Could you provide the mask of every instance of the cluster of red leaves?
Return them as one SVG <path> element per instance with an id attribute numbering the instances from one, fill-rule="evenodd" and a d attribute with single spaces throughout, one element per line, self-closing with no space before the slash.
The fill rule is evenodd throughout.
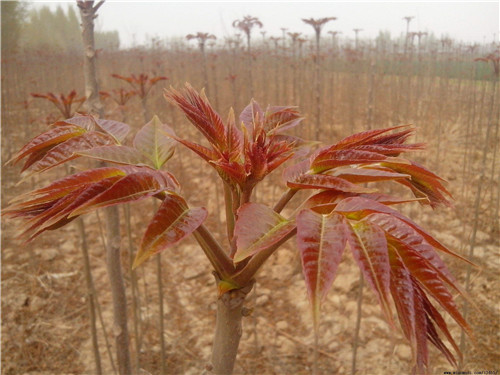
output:
<path id="1" fill-rule="evenodd" d="M 121 89 L 116 89 L 109 91 L 99 91 L 99 94 L 101 98 L 106 99 L 104 98 L 109 98 L 111 99 L 120 106 L 125 106 L 129 100 L 133 97 L 137 95 L 137 92 L 134 90 L 127 90 L 123 88 L 119 88 Z"/>
<path id="2" fill-rule="evenodd" d="M 16 163 L 27 157 L 23 169 L 33 173 L 41 172 L 81 156 L 85 156 L 120 165 L 116 167 L 101 167 L 80 172 L 54 182 L 48 186 L 16 197 L 1 214 L 24 220 L 20 237 L 27 238 L 29 242 L 45 231 L 59 228 L 81 215 L 102 207 L 131 202 L 151 197 L 156 197 L 162 200 L 161 206 L 146 230 L 134 264 L 136 266 L 164 248 L 171 246 L 194 231 L 205 219 L 207 214 L 205 208 L 189 208 L 184 200 L 179 194 L 179 184 L 173 175 L 160 169 L 173 153 L 173 140 L 167 135 L 173 131 L 166 125 L 160 123 L 157 117 L 143 127 L 136 135 L 133 141 L 133 147 L 125 146 L 119 143 L 124 140 L 129 130 L 129 126 L 121 122 L 99 119 L 86 115 L 54 123 L 49 130 L 34 138 L 15 155 L 11 162 Z"/>
<path id="3" fill-rule="evenodd" d="M 53 123 L 47 131 L 34 138 L 23 147 L 20 151 L 16 153 L 8 163 L 15 164 L 27 157 L 21 171 L 25 173 L 25 177 L 47 170 L 77 157 L 75 152 L 88 150 L 98 146 L 109 145 L 116 143 L 124 139 L 129 130 L 128 125 L 116 121 L 104 120 L 97 120 L 88 115 L 78 115 L 69 119 Z"/>
<path id="4" fill-rule="evenodd" d="M 31 93 L 31 97 L 45 99 L 53 103 L 61 113 L 64 118 L 69 118 L 73 116 L 77 112 L 81 105 L 85 102 L 86 98 L 84 97 L 77 98 L 77 93 L 74 89 L 67 95 L 61 94 L 58 96 L 50 92 L 45 94 L 35 93 Z M 76 106 L 73 108 L 74 104 Z"/>
<path id="5" fill-rule="evenodd" d="M 392 324 L 391 295 L 404 333 L 410 342 L 414 356 L 414 373 L 426 373 L 428 365 L 428 341 L 436 346 L 452 364 L 456 365 L 455 357 L 439 337 L 438 330 L 447 339 L 459 356 L 462 356 L 441 315 L 429 300 L 429 295 L 472 337 L 472 331 L 457 308 L 451 291 L 464 294 L 438 255 L 438 251 L 463 259 L 442 244 L 414 222 L 388 206 L 415 200 L 433 207 L 450 204 L 445 195 L 449 195 L 440 178 L 423 167 L 400 156 L 404 152 L 422 149 L 423 144 L 404 144 L 414 130 L 403 126 L 364 132 L 348 137 L 333 145 L 317 151 L 308 159 L 287 169 L 284 175 L 291 190 L 308 189 L 316 192 L 308 199 L 295 219 L 287 219 L 265 206 L 250 202 L 239 209 L 235 232 L 238 246 L 234 259 L 238 263 L 265 251 L 296 231 L 306 285 L 313 308 L 313 314 L 316 330 L 319 324 L 320 305 L 331 287 L 344 250 L 348 247 L 372 290 L 377 296 L 387 320 Z M 376 189 L 359 184 L 391 180 L 409 187 L 417 199 L 403 199 L 378 193 Z"/>
<path id="6" fill-rule="evenodd" d="M 132 74 L 129 76 L 124 76 L 117 74 L 110 75 L 114 78 L 120 79 L 126 82 L 131 85 L 136 94 L 143 100 L 148 94 L 153 86 L 157 83 L 163 80 L 168 80 L 168 78 L 164 76 L 156 76 L 151 78 L 146 74 L 142 73 L 138 75 Z"/>
<path id="7" fill-rule="evenodd" d="M 179 142 L 192 150 L 214 167 L 224 181 L 233 187 L 239 187 L 240 191 L 250 193 L 256 184 L 279 166 L 292 157 L 297 148 L 305 142 L 299 138 L 283 134 L 285 131 L 298 125 L 302 120 L 295 107 L 269 107 L 264 112 L 257 102 L 253 101 L 243 110 L 239 117 L 242 127 L 236 126 L 234 114 L 231 109 L 225 123 L 211 105 L 203 93 L 200 94 L 187 84 L 183 92 L 172 90 L 166 93 L 166 98 L 181 109 L 193 125 L 203 134 L 210 144 L 210 148 L 176 137 Z"/>
<path id="8" fill-rule="evenodd" d="M 392 321 L 391 305 L 389 301 L 391 294 L 395 305 L 403 331 L 411 344 L 415 361 L 414 372 L 425 373 L 428 365 L 427 341 L 435 345 L 452 364 L 456 365 L 455 359 L 438 335 L 436 326 L 460 355 L 458 347 L 449 332 L 444 320 L 428 299 L 429 294 L 464 329 L 471 335 L 471 329 L 461 315 L 448 288 L 462 294 L 461 290 L 436 251 L 440 251 L 461 258 L 440 243 L 415 223 L 388 206 L 403 201 L 361 187 L 356 184 L 386 180 L 391 180 L 409 187 L 422 204 L 428 203 L 433 207 L 450 204 L 445 195 L 449 195 L 440 178 L 423 167 L 399 156 L 403 152 L 421 149 L 423 144 L 404 144 L 414 130 L 397 128 L 379 129 L 354 135 L 315 153 L 302 167 L 305 172 L 292 174 L 287 182 L 290 187 L 305 189 L 322 189 L 307 201 L 306 208 L 297 215 L 297 240 L 309 293 L 315 311 L 319 311 L 319 305 L 332 283 L 344 248 L 348 245 L 369 286 L 374 290 L 388 320 Z M 389 130 L 400 130 L 389 134 Z"/>

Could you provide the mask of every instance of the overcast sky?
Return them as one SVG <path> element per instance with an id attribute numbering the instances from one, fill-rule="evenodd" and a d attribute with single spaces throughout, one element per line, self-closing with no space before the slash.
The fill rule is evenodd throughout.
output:
<path id="1" fill-rule="evenodd" d="M 286 28 L 291 32 L 300 32 L 304 35 L 313 35 L 312 27 L 302 22 L 302 18 L 338 17 L 336 21 L 332 21 L 325 25 L 323 33 L 330 31 L 342 31 L 342 37 L 354 37 L 353 27 L 364 29 L 358 36 L 373 38 L 381 31 L 389 31 L 394 38 L 406 31 L 406 22 L 402 18 L 406 16 L 415 16 L 410 25 L 410 31 L 423 31 L 432 32 L 438 37 L 447 35 L 457 40 L 469 43 L 498 41 L 499 33 L 499 1 L 489 1 L 445 2 L 441 1 L 385 2 L 380 1 L 348 2 L 331 1 L 315 2 L 260 2 L 252 1 L 238 2 L 234 1 L 224 2 L 122 1 L 108 0 L 100 9 L 97 21 L 97 29 L 102 31 L 115 30 L 119 32 L 122 46 L 129 46 L 134 42 L 138 44 L 144 43 L 147 37 L 183 37 L 188 33 L 208 32 L 216 35 L 219 39 L 234 34 L 235 30 L 231 25 L 232 21 L 247 15 L 258 17 L 264 25 L 263 29 L 253 32 L 253 38 L 261 38 L 260 31 L 266 31 L 266 36 L 282 36 L 281 28 Z M 35 1 L 35 6 L 50 5 L 54 9 L 58 3 L 75 4 L 74 1 Z"/>

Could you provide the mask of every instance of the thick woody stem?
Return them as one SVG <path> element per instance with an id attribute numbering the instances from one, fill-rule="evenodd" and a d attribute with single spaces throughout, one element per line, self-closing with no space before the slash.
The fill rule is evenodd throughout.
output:
<path id="1" fill-rule="evenodd" d="M 229 375 L 233 373 L 234 366 L 237 354 L 239 344 L 242 333 L 242 318 L 249 314 L 243 305 L 246 297 L 253 287 L 253 280 L 247 286 L 241 289 L 233 290 L 222 295 L 217 302 L 217 311 L 215 335 L 211 361 L 209 368 L 215 375 Z M 220 280 L 215 274 L 217 285 Z"/>
<path id="2" fill-rule="evenodd" d="M 217 273 L 223 278 L 227 278 L 234 273 L 235 268 L 232 261 L 215 238 L 213 236 L 207 228 L 202 224 L 197 230 L 193 232 L 194 236 Z"/>

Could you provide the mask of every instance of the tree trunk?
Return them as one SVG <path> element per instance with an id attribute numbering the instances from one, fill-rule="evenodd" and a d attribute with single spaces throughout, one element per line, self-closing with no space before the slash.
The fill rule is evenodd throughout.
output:
<path id="1" fill-rule="evenodd" d="M 120 250 L 120 229 L 118 208 L 114 206 L 105 209 L 105 215 L 107 236 L 106 257 L 108 274 L 110 282 L 113 304 L 114 324 L 113 328 L 116 344 L 118 366 L 120 375 L 132 374 L 129 345 L 129 337 L 127 323 L 127 308 L 126 297 L 121 265 Z M 100 1 L 94 7 L 94 1 L 88 1 L 76 0 L 80 11 L 82 22 L 82 39 L 84 47 L 84 73 L 87 102 L 90 112 L 102 116 L 103 108 L 100 102 L 96 70 L 96 56 L 94 40 L 94 20 L 97 16 L 97 11 L 104 1 Z"/>
<path id="2" fill-rule="evenodd" d="M 97 10 L 105 1 L 101 1 L 94 7 L 93 5 L 94 1 L 77 1 L 78 6 L 80 9 L 82 24 L 82 38 L 84 50 L 84 64 L 83 64 L 85 84 L 85 92 L 87 100 L 87 104 L 90 109 L 100 115 L 102 115 L 103 107 L 100 101 L 96 70 L 96 55 L 94 39 L 94 19 L 96 16 Z"/>
<path id="3" fill-rule="evenodd" d="M 217 375 L 231 375 L 233 371 L 239 344 L 242 333 L 242 317 L 249 315 L 248 311 L 243 305 L 246 297 L 251 290 L 254 282 L 244 288 L 230 291 L 222 295 L 217 302 L 217 308 L 216 325 L 210 370 Z M 217 284 L 220 281 L 216 275 Z"/>
<path id="4" fill-rule="evenodd" d="M 116 207 L 105 208 L 107 242 L 106 240 L 106 251 L 107 269 L 110 282 L 113 304 L 113 314 L 114 318 L 113 333 L 115 337 L 116 344 L 118 368 L 120 375 L 127 375 L 132 373 L 129 346 L 129 336 L 127 324 L 127 307 L 124 280 L 123 279 L 120 252 L 120 241 L 121 239 L 119 225 L 119 215 Z"/>

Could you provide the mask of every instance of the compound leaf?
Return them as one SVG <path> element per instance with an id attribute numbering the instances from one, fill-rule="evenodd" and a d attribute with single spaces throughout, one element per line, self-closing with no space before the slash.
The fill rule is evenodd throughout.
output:
<path id="1" fill-rule="evenodd" d="M 277 243 L 293 230 L 295 229 L 295 223 L 287 220 L 267 206 L 255 203 L 247 203 L 240 207 L 235 227 L 235 235 L 237 239 L 237 250 L 234 256 L 234 262 L 239 262 Z"/>
<path id="2" fill-rule="evenodd" d="M 183 198 L 178 195 L 173 193 L 168 193 L 149 225 L 143 237 L 140 248 L 133 263 L 133 268 L 137 267 L 152 256 L 172 246 L 190 234 L 198 228 L 207 217 L 207 212 L 205 208 L 189 208 Z"/>
<path id="3" fill-rule="evenodd" d="M 390 277 L 390 268 L 387 243 L 385 233 L 377 226 L 367 221 L 360 221 L 355 223 L 350 223 L 347 236 L 347 240 L 353 255 L 366 280 L 377 296 L 388 321 L 392 324 L 392 315 L 389 301 Z"/>
<path id="4" fill-rule="evenodd" d="M 313 319 L 316 332 L 319 324 L 320 305 L 322 301 L 331 287 L 346 244 L 346 224 L 343 216 L 336 213 L 328 215 L 322 215 L 310 210 L 302 210 L 297 217 L 297 243 L 301 259 L 303 272 L 306 284 L 308 294 L 313 310 Z"/>

